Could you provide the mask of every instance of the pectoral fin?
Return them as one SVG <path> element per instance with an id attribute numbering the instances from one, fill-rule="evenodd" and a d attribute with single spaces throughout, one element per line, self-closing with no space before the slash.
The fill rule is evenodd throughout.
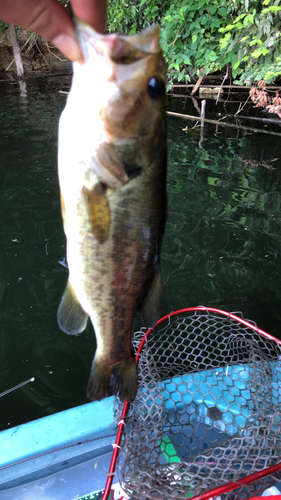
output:
<path id="1" fill-rule="evenodd" d="M 155 276 L 151 284 L 147 294 L 140 308 L 140 314 L 143 321 L 147 327 L 153 327 L 160 317 L 160 313 L 162 300 L 162 282 L 160 266 L 158 263 L 156 271 Z"/>
<path id="2" fill-rule="evenodd" d="M 102 244 L 108 239 L 110 224 L 111 217 L 110 216 L 110 209 L 108 200 L 106 192 L 107 186 L 100 182 L 92 189 L 94 190 L 90 190 L 84 186 L 83 188 L 83 192 L 86 198 L 87 209 L 93 233 L 98 242 Z"/>
<path id="3" fill-rule="evenodd" d="M 72 286 L 69 281 L 68 281 L 58 309 L 57 316 L 58 324 L 62 331 L 71 335 L 76 335 L 82 332 L 86 328 L 88 316 L 84 311 L 81 306 L 77 298 Z"/>

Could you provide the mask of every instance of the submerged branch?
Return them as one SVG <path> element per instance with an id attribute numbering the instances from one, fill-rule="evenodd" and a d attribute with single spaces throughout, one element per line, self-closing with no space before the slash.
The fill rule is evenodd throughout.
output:
<path id="1" fill-rule="evenodd" d="M 273 119 L 256 117 L 246 116 L 234 114 L 226 114 L 225 116 L 233 118 L 244 119 L 259 121 L 267 123 L 273 123 L 279 125 L 281 124 L 281 119 Z"/>
<path id="2" fill-rule="evenodd" d="M 221 88 L 227 89 L 227 88 L 236 90 L 245 89 L 250 89 L 253 87 L 250 85 L 236 85 L 230 84 L 232 85 L 223 85 L 223 87 Z M 179 87 L 178 88 L 182 87 L 183 88 L 194 87 L 194 84 L 190 83 L 191 84 L 173 84 L 173 88 Z M 214 84 L 203 84 L 205 85 L 201 85 L 201 87 L 202 87 L 210 88 L 218 86 Z M 275 90 L 281 86 L 267 86 L 267 89 L 270 89 Z"/>
<path id="3" fill-rule="evenodd" d="M 227 123 L 221 121 L 206 119 L 205 117 L 205 122 L 226 127 L 245 130 L 248 131 L 257 133 L 258 132 L 277 136 L 281 137 L 281 133 L 268 131 L 269 130 L 258 129 L 250 127 Z M 196 121 L 200 121 L 202 117 L 195 117 L 191 115 L 188 115 L 177 113 L 166 111 L 167 115 Z"/>
<path id="4" fill-rule="evenodd" d="M 196 92 L 200 86 L 202 82 L 204 77 L 200 77 L 197 81 L 192 90 L 191 95 L 193 96 Z"/>
<path id="5" fill-rule="evenodd" d="M 227 70 L 222 82 L 220 86 L 218 94 L 216 100 L 216 106 L 218 103 L 221 92 L 222 89 L 226 80 L 229 78 L 229 63 L 227 66 Z"/>
<path id="6" fill-rule="evenodd" d="M 204 139 L 204 130 L 205 114 L 206 100 L 202 100 L 201 105 L 201 117 L 200 115 L 201 123 L 200 140 L 199 144 L 199 148 L 202 149 L 203 149 L 203 146 L 202 146 Z"/>

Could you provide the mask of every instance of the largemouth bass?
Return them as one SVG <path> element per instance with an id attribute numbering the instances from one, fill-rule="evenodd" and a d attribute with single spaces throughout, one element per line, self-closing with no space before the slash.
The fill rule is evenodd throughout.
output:
<path id="1" fill-rule="evenodd" d="M 166 193 L 165 63 L 159 45 L 159 27 L 153 26 L 133 36 L 101 35 L 80 21 L 76 21 L 78 35 L 85 58 L 85 64 L 74 63 L 73 81 L 66 106 L 60 118 L 59 131 L 59 175 L 62 217 L 67 241 L 68 282 L 58 310 L 58 322 L 61 329 L 68 334 L 77 335 L 84 330 L 90 316 L 95 332 L 97 344 L 87 391 L 88 398 L 98 401 L 112 393 L 127 401 L 133 401 L 137 392 L 137 370 L 131 348 L 131 336 L 135 314 L 139 310 L 147 326 L 152 326 L 159 317 L 162 291 L 159 257 L 165 223 Z"/>

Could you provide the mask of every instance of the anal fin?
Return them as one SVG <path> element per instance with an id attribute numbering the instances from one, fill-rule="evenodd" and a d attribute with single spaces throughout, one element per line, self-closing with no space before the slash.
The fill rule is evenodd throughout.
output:
<path id="1" fill-rule="evenodd" d="M 159 320 L 162 301 L 162 282 L 160 265 L 158 262 L 156 269 L 155 275 L 147 294 L 144 300 L 139 309 L 140 314 L 142 319 L 144 323 L 147 327 L 153 327 L 155 323 Z"/>
<path id="2" fill-rule="evenodd" d="M 67 284 L 60 303 L 57 314 L 57 318 L 60 329 L 66 333 L 72 335 L 76 335 L 82 332 L 86 328 L 88 316 L 82 308 L 77 298 L 72 286 L 68 280 Z"/>

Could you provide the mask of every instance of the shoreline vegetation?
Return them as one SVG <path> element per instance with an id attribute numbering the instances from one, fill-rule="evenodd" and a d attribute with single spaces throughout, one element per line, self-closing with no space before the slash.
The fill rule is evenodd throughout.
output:
<path id="1" fill-rule="evenodd" d="M 66 70 L 70 70 L 72 66 L 70 61 L 54 46 L 40 36 L 25 30 L 17 26 L 15 29 L 16 40 L 19 47 L 24 74 L 28 76 L 37 72 L 48 72 Z M 15 52 L 13 49 L 12 39 L 10 33 L 12 24 L 7 27 L 0 29 L 0 72 L 3 76 L 6 72 L 7 78 L 16 76 L 17 72 Z"/>
<path id="2" fill-rule="evenodd" d="M 281 83 L 281 0 L 198 0 L 108 0 L 108 14 L 107 31 L 125 34 L 133 34 L 153 23 L 158 23 L 161 27 L 161 44 L 168 68 L 168 91 L 180 87 L 192 87 L 191 94 L 195 94 L 199 87 L 206 87 L 216 85 L 225 88 L 247 88 L 263 79 L 268 88 Z M 50 43 L 34 33 L 0 22 L 0 73 L 15 76 L 16 66 L 19 78 L 40 72 L 49 72 L 71 70 L 71 63 Z M 69 0 L 60 0 L 66 7 Z M 21 60 L 23 65 L 20 70 Z"/>

